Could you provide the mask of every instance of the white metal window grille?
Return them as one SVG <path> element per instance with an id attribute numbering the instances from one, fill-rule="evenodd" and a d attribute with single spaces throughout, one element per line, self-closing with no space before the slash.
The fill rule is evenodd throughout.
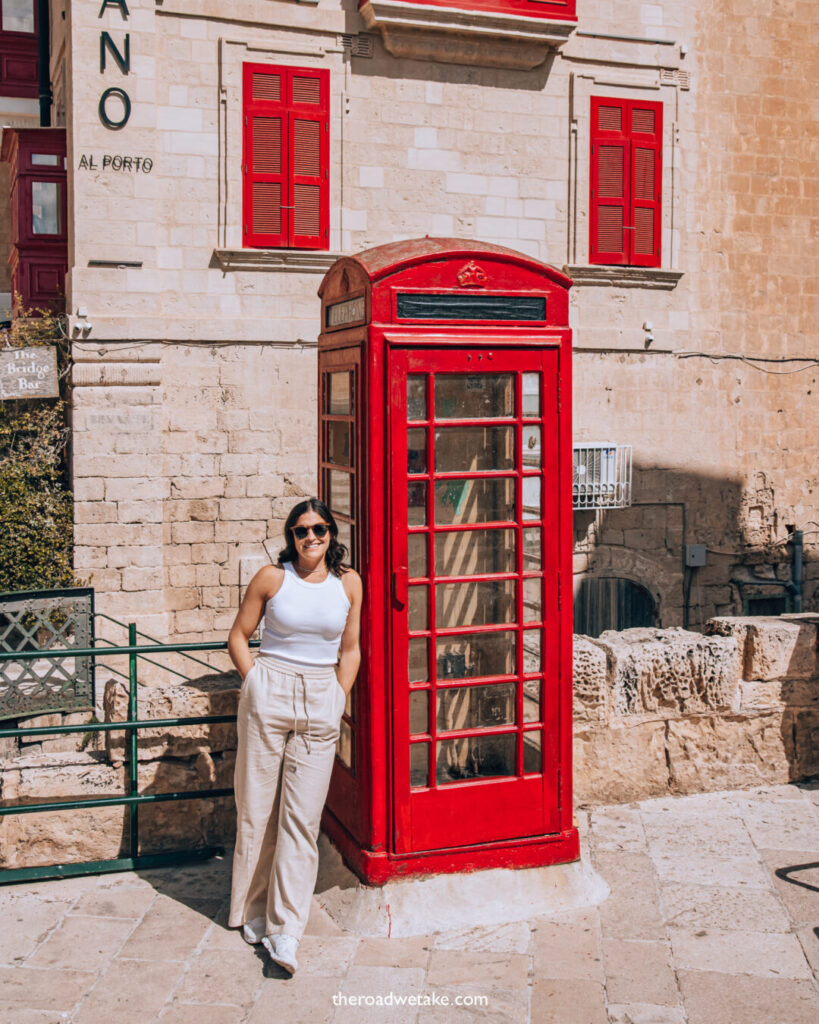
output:
<path id="1" fill-rule="evenodd" d="M 573 509 L 605 509 L 629 507 L 632 501 L 632 445 L 590 442 L 573 446 Z"/>

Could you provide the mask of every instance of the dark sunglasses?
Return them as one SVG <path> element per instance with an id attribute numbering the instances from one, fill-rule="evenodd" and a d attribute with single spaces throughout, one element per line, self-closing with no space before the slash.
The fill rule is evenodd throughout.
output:
<path id="1" fill-rule="evenodd" d="M 323 539 L 330 529 L 329 525 L 323 523 L 319 523 L 308 527 L 300 526 L 293 527 L 292 530 L 295 537 L 300 540 L 306 539 L 311 530 L 314 534 L 317 539 Z"/>

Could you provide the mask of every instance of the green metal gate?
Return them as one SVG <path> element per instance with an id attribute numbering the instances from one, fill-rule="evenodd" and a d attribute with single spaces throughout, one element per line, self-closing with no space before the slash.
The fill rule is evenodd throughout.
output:
<path id="1" fill-rule="evenodd" d="M 194 652 L 223 651 L 228 648 L 225 642 L 169 644 L 154 643 L 137 645 L 139 633 L 134 623 L 128 627 L 128 644 L 123 646 L 72 648 L 71 657 L 96 659 L 118 655 L 128 655 L 128 719 L 124 721 L 37 727 L 0 729 L 0 737 L 29 737 L 114 731 L 127 733 L 128 769 L 127 792 L 120 796 L 19 804 L 0 807 L 0 816 L 112 806 L 128 807 L 130 823 L 128 856 L 121 858 L 0 870 L 0 885 L 20 882 L 159 867 L 208 858 L 222 850 L 214 846 L 152 854 L 139 854 L 139 809 L 143 804 L 173 801 L 209 799 L 232 796 L 233 788 L 219 788 L 146 794 L 139 792 L 138 765 L 138 737 L 139 729 L 236 722 L 236 715 L 216 715 L 140 720 L 138 710 L 138 659 L 152 660 L 146 656 L 176 653 L 188 655 Z M 18 651 L 0 651 L 0 672 L 10 662 L 25 662 L 35 659 L 65 659 L 65 651 L 22 650 Z"/>

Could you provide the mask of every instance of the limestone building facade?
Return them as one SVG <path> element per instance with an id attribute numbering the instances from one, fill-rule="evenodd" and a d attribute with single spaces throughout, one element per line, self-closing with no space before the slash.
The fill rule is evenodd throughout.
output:
<path id="1" fill-rule="evenodd" d="M 279 546 L 284 517 L 293 500 L 316 491 L 318 284 L 336 257 L 397 239 L 424 236 L 475 238 L 508 246 L 553 264 L 573 278 L 574 439 L 633 446 L 633 504 L 618 510 L 576 513 L 576 593 L 600 595 L 598 580 L 621 580 L 614 604 L 636 591 L 644 597 L 641 624 L 697 626 L 714 615 L 794 610 L 794 530 L 804 535 L 803 611 L 819 609 L 817 260 L 817 138 L 810 83 L 816 80 L 818 9 L 810 0 L 587 0 L 539 5 L 533 0 L 434 2 L 329 0 L 52 0 L 51 78 L 67 136 L 69 238 L 66 307 L 74 347 L 72 460 L 77 576 L 92 580 L 100 610 L 164 638 L 224 638 L 250 574 Z M 284 164 L 264 126 L 278 118 L 307 127 L 304 141 L 283 135 Z M 704 566 L 685 567 L 686 547 L 704 545 Z"/>

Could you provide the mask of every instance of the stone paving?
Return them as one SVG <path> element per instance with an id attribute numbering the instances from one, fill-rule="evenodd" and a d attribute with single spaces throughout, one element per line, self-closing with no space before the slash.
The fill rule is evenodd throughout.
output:
<path id="1" fill-rule="evenodd" d="M 408 939 L 365 939 L 343 932 L 315 905 L 299 954 L 301 968 L 292 980 L 224 925 L 229 885 L 229 857 L 192 867 L 15 886 L 0 889 L 0 1024 L 148 1024 L 268 1024 L 279 1021 L 301 1024 L 389 1024 L 683 1024 L 817 1024 L 819 1010 L 819 783 L 653 800 L 579 811 L 585 853 L 612 888 L 610 898 L 598 907 L 491 928 L 449 932 Z M 775 870 L 813 863 L 783 879 Z"/>

